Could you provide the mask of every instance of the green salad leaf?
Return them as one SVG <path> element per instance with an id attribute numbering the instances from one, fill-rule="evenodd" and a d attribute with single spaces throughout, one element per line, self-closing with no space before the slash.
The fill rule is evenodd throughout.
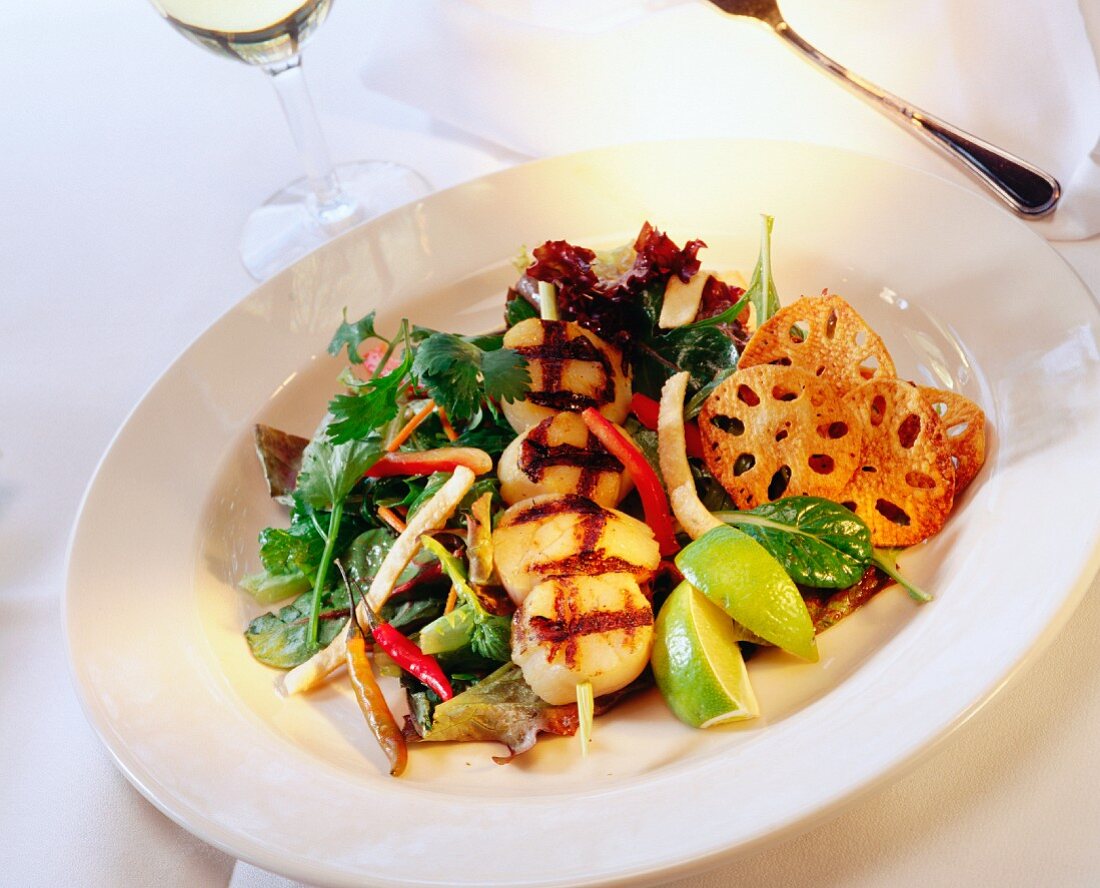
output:
<path id="1" fill-rule="evenodd" d="M 374 326 L 376 312 L 372 311 L 362 318 L 355 322 L 348 322 L 345 308 L 342 321 L 328 346 L 328 353 L 336 357 L 346 346 L 348 361 L 352 364 L 362 364 L 363 360 L 359 352 L 359 348 L 364 341 L 375 338 L 387 341 L 377 333 Z"/>
<path id="2" fill-rule="evenodd" d="M 384 454 L 377 442 L 353 441 L 337 444 L 327 439 L 327 432 L 323 431 L 306 447 L 295 493 L 295 499 L 317 510 L 331 510 L 338 504 L 342 505 L 351 490 L 369 468 Z"/>
<path id="3" fill-rule="evenodd" d="M 897 564 L 897 557 L 902 549 L 875 548 L 873 557 L 874 565 L 889 577 L 904 588 L 911 598 L 919 603 L 928 603 L 934 597 L 900 574 Z"/>
<path id="4" fill-rule="evenodd" d="M 755 320 L 758 327 L 779 310 L 780 304 L 772 273 L 771 262 L 771 237 L 774 220 L 771 216 L 761 215 L 761 233 L 760 254 L 745 295 L 754 307 L 756 316 Z"/>
<path id="5" fill-rule="evenodd" d="M 374 432 L 391 422 L 398 416 L 402 402 L 400 395 L 407 386 L 409 374 L 413 364 L 412 352 L 407 348 L 399 365 L 388 373 L 377 375 L 361 385 L 357 385 L 354 393 L 337 395 L 330 401 L 329 411 L 333 418 L 327 427 L 328 438 L 334 445 L 366 439 Z"/>
<path id="6" fill-rule="evenodd" d="M 310 591 L 302 594 L 291 603 L 274 612 L 264 614 L 251 621 L 245 633 L 246 640 L 254 657 L 262 663 L 276 668 L 289 669 L 306 661 L 319 649 L 329 644 L 345 626 L 348 615 L 348 597 L 346 591 L 336 587 L 322 597 L 322 608 L 319 614 L 319 630 L 316 640 L 309 639 L 313 595 Z"/>
<path id="7" fill-rule="evenodd" d="M 273 574 L 265 571 L 243 577 L 238 584 L 241 589 L 249 594 L 260 604 L 269 605 L 293 596 L 297 596 L 311 589 L 312 581 L 304 574 L 300 572 Z"/>
<path id="8" fill-rule="evenodd" d="M 442 616 L 421 630 L 420 645 L 424 653 L 435 654 L 452 653 L 466 647 L 476 656 L 495 662 L 508 662 L 511 657 L 511 617 L 491 614 L 481 602 L 477 594 L 469 585 L 464 565 L 435 539 L 425 536 L 422 540 L 424 547 L 438 558 L 444 571 L 455 587 L 461 603 L 448 614 Z"/>
<path id="9" fill-rule="evenodd" d="M 860 518 L 842 505 L 816 497 L 799 496 L 785 498 L 758 506 L 752 510 L 719 512 L 717 516 L 755 539 L 776 558 L 791 577 L 798 583 L 819 588 L 846 588 L 858 582 L 872 561 L 871 532 Z"/>
<path id="10" fill-rule="evenodd" d="M 316 645 L 319 639 L 319 618 L 322 597 L 340 531 L 346 498 L 365 473 L 383 454 L 376 442 L 358 441 L 336 444 L 327 439 L 327 430 L 322 430 L 306 448 L 295 494 L 295 502 L 316 510 L 324 509 L 329 510 L 328 528 L 324 533 L 325 545 L 314 577 L 313 600 L 308 635 L 309 643 Z"/>
<path id="11" fill-rule="evenodd" d="M 417 345 L 412 371 L 417 382 L 445 411 L 452 421 L 468 420 L 476 416 L 485 397 L 511 401 L 521 398 L 531 384 L 525 360 L 509 348 L 485 351 L 469 339 L 452 333 L 433 332 Z"/>
<path id="12" fill-rule="evenodd" d="M 261 564 L 269 574 L 280 575 L 299 573 L 312 576 L 324 551 L 324 540 L 314 525 L 296 513 L 288 529 L 269 527 L 262 530 L 259 536 Z"/>
<path id="13" fill-rule="evenodd" d="M 420 737 L 426 741 L 481 741 L 500 742 L 509 748 L 510 758 L 529 750 L 535 743 L 540 732 L 567 735 L 575 733 L 577 726 L 576 704 L 552 705 L 542 700 L 526 683 L 518 666 L 508 663 L 479 682 L 451 699 L 434 707 L 429 727 Z M 414 718 L 420 727 L 424 720 Z"/>
<path id="14" fill-rule="evenodd" d="M 521 296 L 516 296 L 507 301 L 505 305 L 505 323 L 509 329 L 524 320 L 531 318 L 535 318 L 539 316 L 539 310 L 533 305 Z"/>

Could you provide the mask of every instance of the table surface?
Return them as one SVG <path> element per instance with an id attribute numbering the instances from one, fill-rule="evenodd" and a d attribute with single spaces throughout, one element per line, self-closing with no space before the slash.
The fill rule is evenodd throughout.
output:
<path id="1" fill-rule="evenodd" d="M 198 51 L 170 31 L 148 7 L 120 0 L 91 4 L 46 0 L 6 11 L 14 41 L 0 60 L 5 126 L 0 129 L 2 312 L 0 319 L 0 660 L 0 870 L 9 884 L 271 885 L 280 881 L 236 862 L 188 835 L 148 804 L 115 769 L 80 712 L 67 672 L 59 621 L 66 543 L 83 490 L 115 429 L 176 354 L 253 286 L 236 257 L 236 242 L 246 213 L 299 171 L 284 124 L 263 76 Z M 1050 648 L 914 771 L 801 836 L 711 873 L 674 883 L 682 888 L 749 882 L 758 885 L 1095 884 L 1100 876 L 1100 757 L 1095 754 L 1100 718 L 1100 586 L 1094 582 L 1082 605 Z M 358 78 L 361 37 L 370 31 L 369 9 L 339 3 L 307 54 L 317 104 L 337 159 L 401 159 L 442 187 L 504 167 L 516 158 L 365 91 Z M 1100 240 L 1054 245 L 1094 291 L 1100 288 Z M 952 176 L 931 157 L 920 165 Z"/>

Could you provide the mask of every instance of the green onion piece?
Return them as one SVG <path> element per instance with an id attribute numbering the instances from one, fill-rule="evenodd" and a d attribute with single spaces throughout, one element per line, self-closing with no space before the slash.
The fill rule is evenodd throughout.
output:
<path id="1" fill-rule="evenodd" d="M 584 681 L 576 686 L 576 690 L 578 713 L 578 735 L 581 745 L 582 756 L 587 758 L 589 745 L 591 739 L 594 715 L 594 696 L 591 681 Z"/>

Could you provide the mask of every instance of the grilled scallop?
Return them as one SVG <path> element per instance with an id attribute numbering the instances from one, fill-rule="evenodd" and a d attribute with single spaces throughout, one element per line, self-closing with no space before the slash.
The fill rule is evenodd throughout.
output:
<path id="1" fill-rule="evenodd" d="M 498 467 L 502 498 L 510 505 L 525 499 L 543 494 L 575 494 L 586 497 L 603 506 L 614 507 L 628 494 L 633 485 L 630 475 L 619 460 L 608 452 L 588 428 L 583 419 L 575 413 L 559 413 L 544 420 L 515 439 L 503 452 Z"/>
<path id="2" fill-rule="evenodd" d="M 649 660 L 654 638 L 652 607 L 633 578 L 622 573 L 602 576 L 555 577 L 538 584 L 530 593 L 513 618 L 513 661 L 521 667 L 526 683 L 542 698 L 553 705 L 573 702 L 579 682 L 591 681 L 595 697 L 624 688 L 642 672 Z"/>
<path id="3" fill-rule="evenodd" d="M 514 603 L 519 605 L 534 587 L 549 577 L 577 577 L 622 574 L 632 577 L 636 583 L 646 583 L 652 578 L 660 562 L 659 550 L 651 529 L 644 523 L 616 510 L 603 507 L 586 498 L 573 495 L 542 495 L 521 502 L 506 510 L 493 534 L 494 560 L 503 585 Z"/>
<path id="4" fill-rule="evenodd" d="M 503 412 L 514 429 L 520 433 L 560 411 L 580 412 L 592 405 L 613 422 L 622 423 L 628 415 L 631 395 L 631 383 L 620 351 L 589 331 L 572 322 L 529 318 L 515 325 L 504 336 L 503 345 L 526 357 L 532 385 L 523 400 L 502 403 Z"/>

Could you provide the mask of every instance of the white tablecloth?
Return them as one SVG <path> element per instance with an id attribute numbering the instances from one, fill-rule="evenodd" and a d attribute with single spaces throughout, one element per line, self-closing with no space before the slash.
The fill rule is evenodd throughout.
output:
<path id="1" fill-rule="evenodd" d="M 236 259 L 235 244 L 246 212 L 299 171 L 275 102 L 261 75 L 204 54 L 180 39 L 140 2 L 45 0 L 5 10 L 11 40 L 0 57 L 0 200 L 0 761 L 0 883 L 15 885 L 274 885 L 279 881 L 200 843 L 156 811 L 117 772 L 81 714 L 67 672 L 59 618 L 66 540 L 85 486 L 117 426 L 150 384 L 183 347 L 253 286 Z M 1100 588 L 1096 585 L 1050 650 L 915 771 L 804 835 L 711 874 L 679 883 L 682 888 L 727 885 L 1092 885 L 1100 878 L 1100 758 L 1095 754 L 1100 722 Z M 441 187 L 497 169 L 515 159 L 363 90 L 358 70 L 372 25 L 371 4 L 342 3 L 307 54 L 319 109 L 337 158 L 401 158 Z M 1057 245 L 1093 290 L 1100 289 L 1100 240 Z"/>

